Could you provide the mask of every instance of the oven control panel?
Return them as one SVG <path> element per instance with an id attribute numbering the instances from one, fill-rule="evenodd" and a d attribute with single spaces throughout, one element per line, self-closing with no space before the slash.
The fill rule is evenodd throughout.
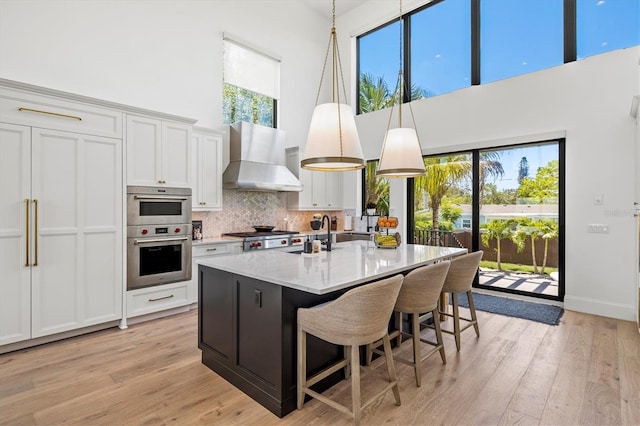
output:
<path id="1" fill-rule="evenodd" d="M 191 224 L 175 224 L 171 225 L 152 225 L 130 226 L 127 227 L 127 237 L 130 238 L 157 237 L 182 236 L 191 234 Z"/>

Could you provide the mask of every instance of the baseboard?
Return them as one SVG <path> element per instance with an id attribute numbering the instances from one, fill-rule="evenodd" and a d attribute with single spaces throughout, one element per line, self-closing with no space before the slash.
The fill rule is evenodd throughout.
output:
<path id="1" fill-rule="evenodd" d="M 127 324 L 130 325 L 148 321 L 186 312 L 190 310 L 190 305 L 186 305 L 178 307 L 157 312 L 127 318 Z"/>
<path id="2" fill-rule="evenodd" d="M 634 305 L 628 304 L 618 304 L 606 302 L 599 300 L 565 295 L 564 302 L 564 307 L 569 310 L 617 319 L 622 320 L 636 322 L 637 318 L 637 309 Z"/>
<path id="3" fill-rule="evenodd" d="M 104 323 L 50 335 L 22 341 L 0 346 L 0 354 L 11 352 L 48 343 L 82 335 L 118 326 L 121 320 L 117 320 Z"/>

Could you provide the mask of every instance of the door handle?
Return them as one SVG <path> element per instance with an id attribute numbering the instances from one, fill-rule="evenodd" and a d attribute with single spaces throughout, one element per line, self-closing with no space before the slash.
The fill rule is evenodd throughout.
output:
<path id="1" fill-rule="evenodd" d="M 33 266 L 38 266 L 38 200 L 34 198 L 33 202 L 34 206 L 34 261 Z"/>
<path id="2" fill-rule="evenodd" d="M 26 235 L 25 242 L 26 251 L 25 256 L 25 262 L 24 266 L 29 268 L 30 264 L 30 249 L 29 245 L 30 241 L 30 225 L 29 221 L 30 217 L 29 213 L 30 207 L 30 202 L 29 198 L 24 200 L 25 206 L 25 237 Z"/>

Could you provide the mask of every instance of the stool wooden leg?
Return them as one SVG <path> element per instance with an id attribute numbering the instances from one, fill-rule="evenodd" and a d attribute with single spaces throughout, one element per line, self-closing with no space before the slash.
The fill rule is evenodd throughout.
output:
<path id="1" fill-rule="evenodd" d="M 420 331 L 419 314 L 413 313 L 411 314 L 412 320 L 412 326 L 413 330 L 412 334 L 413 346 L 413 355 L 414 369 L 416 382 L 416 386 L 419 387 L 421 386 L 421 366 L 420 335 Z"/>
<path id="2" fill-rule="evenodd" d="M 344 370 L 345 375 L 345 379 L 349 379 L 351 375 L 351 355 L 352 357 L 351 350 L 351 346 L 344 346 L 343 349 L 344 357 L 347 361 Z"/>
<path id="3" fill-rule="evenodd" d="M 472 292 L 470 289 L 467 293 L 467 295 L 471 317 L 473 324 L 477 337 L 479 337 L 479 325 L 478 325 L 474 302 Z"/>
<path id="4" fill-rule="evenodd" d="M 301 409 L 303 405 L 305 396 L 304 389 L 306 382 L 306 333 L 300 329 L 298 329 L 297 336 L 297 352 L 298 356 L 297 369 L 297 408 Z"/>
<path id="5" fill-rule="evenodd" d="M 350 347 L 351 371 L 352 399 L 352 407 L 355 425 L 359 425 L 361 416 L 361 402 L 360 379 L 359 350 L 359 348 L 356 344 Z"/>
<path id="6" fill-rule="evenodd" d="M 457 351 L 460 351 L 460 322 L 458 302 L 458 293 L 453 293 L 453 307 L 454 333 Z"/>
<path id="7" fill-rule="evenodd" d="M 383 338 L 383 344 L 385 356 L 390 382 L 395 383 L 392 389 L 396 403 L 399 407 L 401 404 L 400 395 L 398 385 L 397 377 L 395 367 L 391 350 L 390 339 L 387 333 Z"/>
<path id="8" fill-rule="evenodd" d="M 436 335 L 436 342 L 440 347 L 439 351 L 443 364 L 446 364 L 446 358 L 441 329 L 439 321 L 436 320 L 438 313 L 439 313 L 437 308 L 432 311 L 432 315 L 434 320 L 434 327 Z"/>
<path id="9" fill-rule="evenodd" d="M 396 324 L 396 328 L 399 332 L 399 334 L 397 337 L 396 344 L 398 348 L 399 348 L 402 342 L 403 321 L 403 316 L 402 312 L 396 312 L 395 315 Z"/>

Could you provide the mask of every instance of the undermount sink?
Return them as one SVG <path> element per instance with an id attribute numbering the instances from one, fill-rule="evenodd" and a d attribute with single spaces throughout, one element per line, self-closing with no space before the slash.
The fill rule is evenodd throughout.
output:
<path id="1" fill-rule="evenodd" d="M 300 249 L 300 250 L 288 251 L 285 253 L 296 254 L 302 254 L 304 250 Z M 340 247 L 332 247 L 332 250 L 330 251 L 334 251 L 340 249 Z M 321 250 L 322 252 L 326 252 L 326 248 L 323 247 Z M 312 254 L 311 252 L 310 254 Z"/>

